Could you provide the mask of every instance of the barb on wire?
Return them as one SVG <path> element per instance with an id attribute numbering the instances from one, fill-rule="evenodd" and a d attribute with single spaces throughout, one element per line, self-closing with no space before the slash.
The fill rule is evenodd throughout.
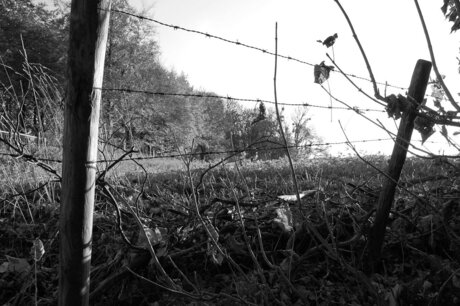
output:
<path id="1" fill-rule="evenodd" d="M 391 137 L 396 137 L 396 134 L 393 133 L 387 129 L 382 125 L 376 122 L 370 118 L 363 114 L 359 112 L 356 113 L 373 124 L 387 132 L 390 136 Z M 350 107 L 347 103 L 341 100 L 336 97 L 323 86 L 321 86 L 324 91 L 331 97 L 336 101 L 345 106 Z M 409 145 L 416 149 L 421 150 L 412 144 L 409 141 Z"/>
<path id="2" fill-rule="evenodd" d="M 416 106 L 426 111 L 426 113 L 419 111 L 418 116 L 428 119 L 433 122 L 437 124 L 443 124 L 451 126 L 455 126 L 460 127 L 460 123 L 452 120 L 457 118 L 447 115 L 440 115 L 434 110 L 424 104 Z M 327 56 L 331 61 L 351 84 L 360 92 L 367 97 L 376 103 L 382 106 L 386 106 L 385 104 L 372 97 L 361 89 L 358 85 L 349 78 L 341 69 L 327 53 Z M 329 93 L 324 87 L 322 89 Z M 388 97 L 383 99 L 385 102 Z M 426 97 L 430 96 L 425 94 L 425 98 Z M 332 97 L 336 100 L 338 98 Z M 340 102 L 343 104 L 345 103 Z"/>
<path id="3" fill-rule="evenodd" d="M 274 56 L 302 64 L 314 67 L 314 64 L 308 62 L 300 59 L 289 56 L 279 54 L 275 55 L 275 53 L 262 48 L 243 43 L 237 40 L 233 40 L 229 39 L 219 36 L 196 30 L 190 29 L 176 25 L 166 23 L 149 17 L 143 16 L 112 8 L 111 12 L 127 15 L 136 18 L 153 22 L 162 26 L 171 28 L 171 29 L 184 31 L 185 32 L 192 33 L 204 36 L 208 38 L 219 40 L 228 43 L 243 47 L 254 50 L 262 52 L 262 53 Z M 376 82 L 376 84 L 383 85 L 394 88 L 402 90 L 407 90 L 407 88 L 399 86 L 384 83 Z M 348 73 L 347 72 L 347 76 L 350 77 L 367 81 L 372 83 L 372 80 L 367 78 Z"/>
<path id="4" fill-rule="evenodd" d="M 22 157 L 25 158 L 28 163 L 30 161 L 26 159 L 30 159 L 32 159 L 31 158 L 36 161 L 46 162 L 61 163 L 62 161 L 63 160 L 46 158 L 41 158 L 34 156 L 26 154 L 11 153 L 5 152 L 0 152 L 0 156 L 7 156 L 16 159 L 18 159 Z"/>
<path id="5" fill-rule="evenodd" d="M 410 151 L 409 152 L 417 157 L 431 159 L 439 157 L 444 157 L 457 159 L 460 158 L 460 156 L 456 155 L 437 155 L 422 149 L 412 144 L 413 140 L 412 142 L 409 142 L 409 146 L 428 155 L 428 157 L 425 157 L 414 153 Z M 359 115 L 370 122 L 383 130 L 387 133 L 388 133 L 391 138 L 392 136 L 391 140 L 394 141 L 394 137 L 398 136 L 397 135 L 393 133 L 386 128 L 384 126 L 377 118 L 377 122 L 376 122 L 365 115 L 359 112 L 355 112 Z M 321 86 L 324 91 L 329 95 L 336 101 L 350 108 L 351 108 L 347 103 L 339 99 L 333 95 L 323 86 Z M 418 115 L 422 117 L 427 116 L 427 115 L 423 113 L 419 113 Z M 422 140 L 418 140 L 417 142 L 423 142 Z M 428 143 L 438 143 L 436 142 L 432 142 L 432 141 Z"/>
<path id="6" fill-rule="evenodd" d="M 457 118 L 447 115 L 439 115 L 436 111 L 425 105 L 422 104 L 417 106 L 417 107 L 426 111 L 426 113 L 419 111 L 418 116 L 428 119 L 433 122 L 437 124 L 443 124 L 451 126 L 460 126 L 460 122 L 452 121 Z M 348 77 L 327 53 L 327 56 L 331 61 L 338 69 L 344 76 L 357 90 L 370 99 L 380 105 L 385 106 L 385 104 L 372 97 L 365 92 Z M 381 97 L 385 103 L 388 97 L 385 98 Z M 426 98 L 429 95 L 425 95 Z M 336 98 L 333 99 L 337 100 Z"/>
<path id="7" fill-rule="evenodd" d="M 94 88 L 106 91 L 116 91 L 130 93 L 137 93 L 150 95 L 167 96 L 193 97 L 196 98 L 214 98 L 232 101 L 247 102 L 261 103 L 262 102 L 268 104 L 275 104 L 274 101 L 259 99 L 243 98 L 239 98 L 228 96 L 224 96 L 209 94 L 203 94 L 197 93 L 193 94 L 187 93 L 170 93 L 158 91 L 139 90 L 135 89 L 125 88 Z M 347 110 L 365 112 L 385 112 L 385 110 L 373 109 L 363 109 L 356 107 L 338 107 L 317 105 L 308 103 L 286 103 L 278 102 L 279 105 L 288 106 L 303 106 L 315 108 L 330 109 Z"/>

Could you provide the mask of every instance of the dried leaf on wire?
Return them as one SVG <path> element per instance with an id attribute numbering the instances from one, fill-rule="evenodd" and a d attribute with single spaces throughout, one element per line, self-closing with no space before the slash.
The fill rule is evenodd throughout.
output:
<path id="1" fill-rule="evenodd" d="M 402 115 L 408 108 L 408 103 L 409 103 L 406 98 L 400 95 L 396 96 L 393 94 L 391 95 L 386 97 L 387 107 L 386 105 L 386 110 L 389 117 L 393 117 L 396 120 L 400 119 Z"/>
<path id="2" fill-rule="evenodd" d="M 414 127 L 421 135 L 422 140 L 422 144 L 432 135 L 433 135 L 435 131 L 434 128 L 434 121 L 429 118 L 419 116 L 419 117 L 416 118 L 414 123 Z"/>
<path id="3" fill-rule="evenodd" d="M 323 60 L 319 65 L 315 65 L 314 68 L 314 82 L 320 84 L 321 84 L 327 80 L 329 79 L 330 71 L 333 70 L 334 70 L 334 66 L 326 66 Z"/>
<path id="4" fill-rule="evenodd" d="M 328 48 L 334 45 L 335 42 L 338 37 L 338 35 L 336 32 L 335 34 L 328 37 L 323 41 L 319 40 L 316 42 L 319 42 L 326 46 Z"/>

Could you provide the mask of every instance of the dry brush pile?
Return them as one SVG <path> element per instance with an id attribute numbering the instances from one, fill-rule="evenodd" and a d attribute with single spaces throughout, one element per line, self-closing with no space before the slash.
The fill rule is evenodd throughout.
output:
<path id="1" fill-rule="evenodd" d="M 365 261 L 368 230 L 372 225 L 375 208 L 383 176 L 366 164 L 356 159 L 330 159 L 322 162 L 302 161 L 296 165 L 302 198 L 300 207 L 293 199 L 290 177 L 285 161 L 247 163 L 242 165 L 217 167 L 202 176 L 203 169 L 170 173 L 129 173 L 123 178 L 99 180 L 94 224 L 91 290 L 91 305 L 193 305 L 197 304 L 212 305 L 408 305 L 413 304 L 454 305 L 460 302 L 460 243 L 459 170 L 453 160 L 432 161 L 411 159 L 406 163 L 400 188 L 392 210 L 382 257 L 384 261 L 380 271 L 369 271 Z M 0 256 L 0 301 L 5 305 L 55 304 L 58 284 L 58 254 L 59 182 L 46 181 L 5 187 L 0 202 L 0 242 L 2 246 Z M 387 161 L 381 157 L 369 157 L 372 164 L 384 169 Z"/>

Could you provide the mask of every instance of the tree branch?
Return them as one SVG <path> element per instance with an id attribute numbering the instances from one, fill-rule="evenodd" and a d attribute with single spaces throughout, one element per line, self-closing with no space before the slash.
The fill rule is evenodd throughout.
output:
<path id="1" fill-rule="evenodd" d="M 380 95 L 375 78 L 365 52 L 355 31 L 350 19 L 349 18 L 346 12 L 338 0 L 334 0 L 339 7 L 347 21 L 355 39 L 360 50 L 367 67 L 374 89 L 374 94 L 377 99 L 382 100 L 384 98 Z"/>
<path id="2" fill-rule="evenodd" d="M 276 22 L 275 31 L 275 52 L 274 75 L 274 79 L 273 77 L 274 85 L 274 96 L 276 115 L 281 135 L 283 140 L 292 176 L 293 181 L 294 189 L 299 207 L 300 212 L 303 212 L 300 195 L 298 189 L 298 185 L 294 168 L 288 147 L 288 144 L 284 132 L 280 114 L 279 111 L 277 97 L 277 60 L 278 40 L 277 31 L 278 27 Z"/>
<path id="3" fill-rule="evenodd" d="M 353 85 L 357 90 L 370 99 L 378 104 L 382 106 L 386 106 L 385 104 L 381 102 L 376 99 L 371 97 L 369 94 L 364 91 L 346 74 L 344 72 L 329 55 L 330 54 L 326 54 L 327 56 L 331 61 L 334 65 L 334 66 L 338 68 L 339 72 Z M 380 96 L 380 95 L 377 98 L 383 101 L 388 102 L 384 99 Z"/>
<path id="4" fill-rule="evenodd" d="M 450 102 L 455 109 L 460 112 L 460 107 L 455 100 L 454 100 L 452 95 L 447 87 L 444 82 L 440 73 L 439 72 L 436 62 L 431 42 L 429 34 L 425 23 L 424 18 L 419 5 L 418 0 L 414 0 L 420 20 L 422 24 L 428 47 L 432 64 L 434 72 L 435 72 L 437 78 Z M 456 2 L 456 6 L 457 8 L 457 4 Z"/>

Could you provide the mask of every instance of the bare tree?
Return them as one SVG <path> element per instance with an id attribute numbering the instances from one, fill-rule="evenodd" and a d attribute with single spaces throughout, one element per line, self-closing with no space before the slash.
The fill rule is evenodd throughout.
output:
<path id="1" fill-rule="evenodd" d="M 293 144 L 297 149 L 297 153 L 303 151 L 299 146 L 305 145 L 306 141 L 312 137 L 311 130 L 307 126 L 308 121 L 312 118 L 308 118 L 308 108 L 304 106 L 299 106 L 294 110 L 294 114 L 292 118 L 292 130 Z"/>
<path id="2" fill-rule="evenodd" d="M 96 172 L 99 118 L 101 94 L 107 37 L 110 16 L 111 0 L 72 0 L 71 7 L 70 33 L 68 57 L 68 79 L 67 98 L 65 107 L 62 187 L 60 221 L 60 268 L 59 291 L 59 305 L 89 305 L 90 270 L 92 239 L 92 233 Z"/>

